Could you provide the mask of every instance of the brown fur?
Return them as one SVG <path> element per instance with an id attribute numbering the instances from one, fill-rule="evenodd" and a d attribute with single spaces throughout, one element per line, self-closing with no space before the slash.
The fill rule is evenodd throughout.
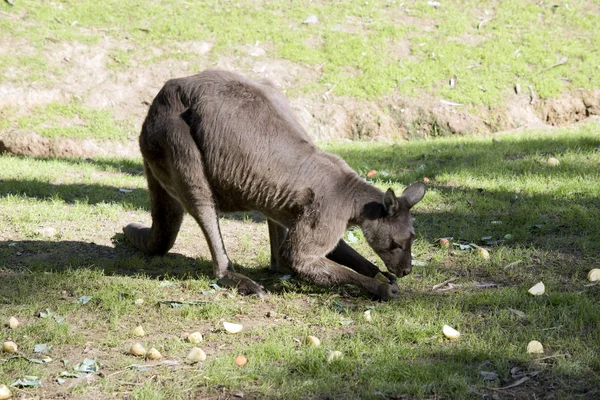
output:
<path id="1" fill-rule="evenodd" d="M 391 272 L 403 276 L 411 271 L 411 246 L 414 235 L 409 209 L 424 197 L 424 184 L 410 185 L 399 198 L 390 189 L 385 194 L 359 177 L 343 160 L 316 147 L 295 118 L 285 98 L 269 84 L 254 81 L 230 72 L 207 70 L 197 75 L 168 81 L 153 101 L 142 129 L 140 143 L 151 198 L 152 227 L 146 228 L 138 224 L 129 224 L 124 231 L 129 240 L 142 251 L 153 254 L 163 254 L 173 246 L 185 210 L 194 217 L 204 232 L 214 264 L 214 274 L 225 284 L 237 287 L 243 293 L 264 294 L 262 287 L 234 270 L 225 250 L 218 225 L 218 212 L 256 210 L 267 216 L 271 245 L 271 270 L 292 270 L 307 280 L 323 285 L 353 283 L 385 300 L 397 296 L 398 289 L 393 275 L 387 274 L 393 281 L 389 284 L 373 278 L 380 270 L 340 240 L 348 226 L 357 225 L 361 227 L 368 242 L 382 259 Z"/>

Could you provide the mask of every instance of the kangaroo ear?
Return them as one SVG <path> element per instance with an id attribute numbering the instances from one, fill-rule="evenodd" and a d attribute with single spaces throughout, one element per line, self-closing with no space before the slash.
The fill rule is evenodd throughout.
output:
<path id="1" fill-rule="evenodd" d="M 385 193 L 383 199 L 383 203 L 385 211 L 388 216 L 390 216 L 394 214 L 399 210 L 400 206 L 399 201 L 394 192 L 390 187 Z"/>
<path id="2" fill-rule="evenodd" d="M 422 183 L 414 183 L 406 188 L 401 195 L 401 199 L 404 199 L 409 209 L 422 200 L 425 194 L 426 190 L 426 185 Z"/>

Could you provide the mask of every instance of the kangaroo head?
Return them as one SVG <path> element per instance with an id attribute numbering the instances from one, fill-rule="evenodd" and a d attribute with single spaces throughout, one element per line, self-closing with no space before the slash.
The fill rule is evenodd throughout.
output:
<path id="1" fill-rule="evenodd" d="M 410 209 L 424 197 L 426 186 L 420 182 L 407 187 L 400 197 L 396 196 L 392 189 L 388 189 L 383 196 L 382 203 L 368 205 L 369 209 L 366 213 L 367 217 L 361 226 L 364 235 L 368 243 L 383 261 L 389 271 L 400 277 L 409 274 L 412 270 L 411 247 L 415 236 L 411 218 Z"/>

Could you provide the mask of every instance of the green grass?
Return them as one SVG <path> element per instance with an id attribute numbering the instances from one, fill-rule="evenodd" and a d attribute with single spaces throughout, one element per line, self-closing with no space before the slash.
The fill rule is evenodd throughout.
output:
<path id="1" fill-rule="evenodd" d="M 335 94 L 374 98 L 394 92 L 414 96 L 427 92 L 446 99 L 468 104 L 499 105 L 517 82 L 524 88 L 531 84 L 541 98 L 554 97 L 576 88 L 594 88 L 600 86 L 600 33 L 594 27 L 600 23 L 600 12 L 586 1 L 574 1 L 558 5 L 533 1 L 482 1 L 445 2 L 437 9 L 422 1 L 415 2 L 344 0 L 334 4 L 320 1 L 236 2 L 230 1 L 186 3 L 182 2 L 130 0 L 126 2 L 111 0 L 99 3 L 94 1 L 64 1 L 59 8 L 52 2 L 22 1 L 15 8 L 3 3 L 0 9 L 14 16 L 0 21 L 1 29 L 42 49 L 48 41 L 73 41 L 96 44 L 106 36 L 135 45 L 131 51 L 114 50 L 114 56 L 125 62 L 130 59 L 157 61 L 148 55 L 154 46 L 166 49 L 164 57 L 178 59 L 174 44 L 206 39 L 216 44 L 211 59 L 237 52 L 245 45 L 267 44 L 270 58 L 281 58 L 313 67 L 322 66 L 320 83 L 333 85 Z M 397 53 L 395 45 L 399 41 L 405 41 L 410 54 Z M 317 25 L 302 24 L 311 14 L 320 18 Z M 563 57 L 569 58 L 567 64 L 544 71 Z M 458 82 L 454 89 L 447 84 L 453 76 Z M 29 64 L 44 65 L 43 59 L 37 58 Z M 12 55 L 6 55 L 0 65 L 10 62 Z M 185 58 L 193 60 L 195 55 L 189 54 Z"/>
<path id="2" fill-rule="evenodd" d="M 579 128 L 523 132 L 476 138 L 444 138 L 397 144 L 327 143 L 323 147 L 344 157 L 361 175 L 372 169 L 379 171 L 372 180 L 377 186 L 401 191 L 407 183 L 429 178 L 429 192 L 415 210 L 415 259 L 424 263 L 401 281 L 400 299 L 380 304 L 352 287 L 319 288 L 294 279 L 283 280 L 264 271 L 269 261 L 266 224 L 247 216 L 241 220 L 224 216 L 221 224 L 229 254 L 238 269 L 264 284 L 273 294 L 268 300 L 244 298 L 229 290 L 212 290 L 210 256 L 198 227 L 187 216 L 174 250 L 164 257 L 145 257 L 127 245 L 119 229 L 131 221 L 149 222 L 147 195 L 140 160 L 102 159 L 89 160 L 0 157 L 0 319 L 15 315 L 23 324 L 18 330 L 1 329 L 0 340 L 13 339 L 27 357 L 35 357 L 34 344 L 50 343 L 52 362 L 41 365 L 0 355 L 0 384 L 10 384 L 23 375 L 38 375 L 43 381 L 43 389 L 22 389 L 25 396 L 50 398 L 129 397 L 139 399 L 182 399 L 243 392 L 249 398 L 398 398 L 481 398 L 483 394 L 522 398 L 596 398 L 599 394 L 600 355 L 595 350 L 600 339 L 599 286 L 587 286 L 586 272 L 598 267 L 600 200 L 600 125 L 592 122 Z M 135 340 L 159 350 L 166 358 L 183 361 L 190 347 L 182 335 L 194 331 L 203 332 L 208 360 L 200 365 L 159 366 L 143 372 L 129 366 L 144 362 L 126 353 Z M 103 375 L 92 381 L 68 379 L 68 384 L 58 385 L 55 377 L 86 357 L 99 360 Z M 441 236 L 488 247 L 491 258 L 483 261 L 473 252 L 438 247 Z M 518 380 L 510 373 L 513 367 L 541 373 L 513 389 L 496 390 Z M 356 248 L 381 266 L 358 230 L 353 230 Z M 241 322 L 246 328 L 238 335 L 226 335 L 220 326 L 223 320 Z M 544 343 L 545 354 L 531 357 L 524 350 L 532 338 Z M 446 323 L 463 333 L 457 341 L 447 341 L 440 333 Z M 546 284 L 546 296 L 531 297 L 526 290 L 541 280 Z M 432 286 L 455 276 L 454 290 L 432 291 Z M 309 333 L 322 339 L 321 347 L 307 347 L 302 341 Z M 38 237 L 36 229 L 49 226 L 58 230 L 57 237 Z M 331 364 L 326 361 L 329 350 L 341 350 L 345 357 Z M 36 317 L 36 311 L 48 309 L 66 320 Z M 478 371 L 498 372 L 499 380 L 485 383 Z M 137 340 L 130 332 L 141 323 L 148 335 Z M 250 361 L 241 369 L 232 360 L 241 353 Z M 495 245 L 487 245 L 487 235 L 498 241 L 508 234 L 513 237 Z M 478 290 L 476 283 L 497 283 L 499 287 Z M 553 155 L 561 164 L 551 168 L 545 161 Z M 369 324 L 362 315 L 369 308 L 374 318 Z M 87 295 L 93 298 L 84 306 L 76 300 Z M 511 308 L 525 313 L 524 318 L 512 313 Z M 145 299 L 142 305 L 133 304 L 137 298 Z"/>

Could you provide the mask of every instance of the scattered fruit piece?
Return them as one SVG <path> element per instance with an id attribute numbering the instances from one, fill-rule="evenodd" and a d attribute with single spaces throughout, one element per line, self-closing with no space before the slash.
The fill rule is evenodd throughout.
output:
<path id="1" fill-rule="evenodd" d="M 8 399 L 12 397 L 12 393 L 8 387 L 6 387 L 8 386 L 3 384 L 1 385 L 0 386 L 0 400 L 3 400 Z"/>
<path id="2" fill-rule="evenodd" d="M 366 175 L 367 178 L 371 178 L 377 174 L 377 171 L 375 170 L 370 170 Z"/>
<path id="3" fill-rule="evenodd" d="M 444 325 L 443 328 L 443 335 L 447 338 L 452 340 L 457 339 L 460 335 L 460 333 L 458 331 L 451 327 L 447 325 Z"/>
<path id="4" fill-rule="evenodd" d="M 236 365 L 240 366 L 241 367 L 246 365 L 248 361 L 246 357 L 242 355 L 238 355 L 235 360 Z"/>
<path id="5" fill-rule="evenodd" d="M 539 354 L 544 353 L 543 346 L 540 342 L 536 340 L 533 340 L 528 343 L 527 348 L 527 353 L 534 354 Z"/>
<path id="6" fill-rule="evenodd" d="M 130 352 L 130 353 L 136 356 L 144 356 L 146 355 L 146 351 L 143 346 L 139 343 L 136 343 L 131 347 Z"/>
<path id="7" fill-rule="evenodd" d="M 336 350 L 334 351 L 330 351 L 327 358 L 327 362 L 330 363 L 331 363 L 337 360 L 339 360 L 344 357 L 343 356 L 342 352 Z"/>
<path id="8" fill-rule="evenodd" d="M 423 180 L 424 183 L 429 183 L 430 181 L 431 180 L 427 177 L 424 177 Z"/>
<path id="9" fill-rule="evenodd" d="M 137 326 L 134 330 L 133 332 L 135 336 L 140 337 L 141 337 L 145 336 L 145 332 L 142 326 Z"/>
<path id="10" fill-rule="evenodd" d="M 203 337 L 201 333 L 199 332 L 194 332 L 190 334 L 189 334 L 187 338 L 187 341 L 190 343 L 194 344 L 198 344 L 203 341 Z"/>
<path id="11" fill-rule="evenodd" d="M 378 272 L 374 278 L 384 283 L 390 283 L 390 280 L 386 277 L 380 272 Z"/>
<path id="12" fill-rule="evenodd" d="M 200 348 L 196 347 L 193 347 L 189 352 L 187 356 L 187 359 L 193 363 L 205 361 L 207 357 L 206 353 Z"/>
<path id="13" fill-rule="evenodd" d="M 20 322 L 13 316 L 11 316 L 8 320 L 7 325 L 8 325 L 10 329 L 16 329 L 20 326 Z"/>
<path id="14" fill-rule="evenodd" d="M 305 341 L 307 344 L 317 347 L 315 346 L 320 346 L 321 343 L 319 339 L 315 336 L 310 335 L 306 337 Z"/>
<path id="15" fill-rule="evenodd" d="M 449 247 L 450 243 L 448 239 L 446 238 L 441 238 L 439 241 L 439 243 L 440 247 L 445 248 Z"/>
<path id="16" fill-rule="evenodd" d="M 156 348 L 152 347 L 153 348 L 149 349 L 146 355 L 147 358 L 151 360 L 158 360 L 162 359 L 162 355 L 161 354 Z"/>
<path id="17" fill-rule="evenodd" d="M 489 252 L 485 249 L 481 247 L 477 247 L 476 252 L 477 250 L 478 255 L 482 258 L 486 260 L 490 258 L 490 256 Z"/>
<path id="18" fill-rule="evenodd" d="M 367 310 L 363 312 L 363 315 L 365 319 L 367 322 L 371 322 L 372 321 L 371 310 Z"/>
<path id="19" fill-rule="evenodd" d="M 555 167 L 559 165 L 560 163 L 558 159 L 553 157 L 549 157 L 551 158 L 548 158 L 547 163 L 550 167 Z"/>
<path id="20" fill-rule="evenodd" d="M 231 323 L 227 322 L 223 322 L 224 329 L 225 329 L 227 333 L 233 334 L 238 333 L 243 329 L 243 326 L 240 324 Z"/>
<path id="21" fill-rule="evenodd" d="M 9 353 L 14 353 L 18 351 L 18 346 L 12 341 L 5 341 L 3 344 L 3 351 Z"/>
<path id="22" fill-rule="evenodd" d="M 135 300 L 134 303 L 136 305 L 142 305 L 144 302 L 145 301 L 141 298 L 139 298 Z"/>
<path id="23" fill-rule="evenodd" d="M 529 293 L 536 296 L 543 295 L 545 292 L 545 285 L 541 281 L 535 285 L 528 290 Z"/>
<path id="24" fill-rule="evenodd" d="M 600 281 L 600 269 L 596 268 L 589 271 L 587 277 L 589 281 L 593 282 Z"/>

